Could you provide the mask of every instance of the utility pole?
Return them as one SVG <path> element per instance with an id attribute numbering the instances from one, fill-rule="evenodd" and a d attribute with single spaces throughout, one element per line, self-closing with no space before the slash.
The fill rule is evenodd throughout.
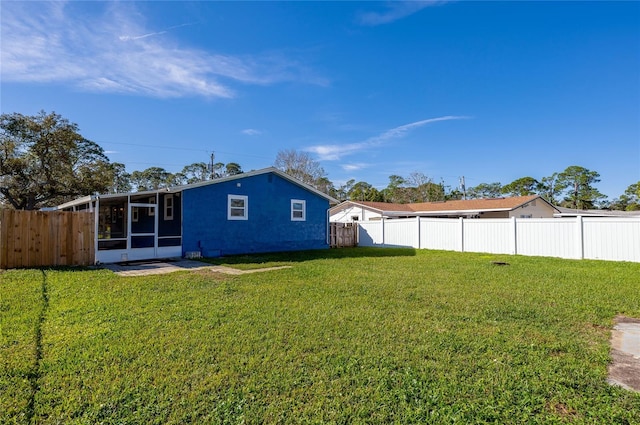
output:
<path id="1" fill-rule="evenodd" d="M 209 166 L 210 178 L 212 181 L 215 177 L 214 162 L 215 156 L 213 150 L 210 155 L 210 162 Z"/>
<path id="2" fill-rule="evenodd" d="M 461 176 L 459 182 L 460 180 L 460 186 L 463 196 L 463 200 L 466 200 L 466 194 L 465 177 L 463 176 Z"/>

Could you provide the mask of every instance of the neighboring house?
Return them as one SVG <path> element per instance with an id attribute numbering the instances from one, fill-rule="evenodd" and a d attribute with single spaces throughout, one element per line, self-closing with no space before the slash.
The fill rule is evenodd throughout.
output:
<path id="1" fill-rule="evenodd" d="M 558 212 L 553 215 L 556 217 L 575 217 L 579 216 L 588 217 L 615 217 L 619 218 L 623 217 L 630 218 L 634 218 L 640 217 L 640 211 L 629 211 L 607 210 L 585 210 L 561 207 L 557 207 Z"/>
<path id="2" fill-rule="evenodd" d="M 89 196 L 58 206 L 62 210 L 94 210 L 98 212 L 96 216 L 96 261 L 102 263 L 172 257 L 211 257 L 236 254 L 328 248 L 328 209 L 338 201 L 272 167 L 219 179 L 184 186 L 143 192 Z"/>
<path id="3" fill-rule="evenodd" d="M 379 202 L 355 201 L 346 201 L 330 209 L 330 222 L 347 222 L 369 220 L 378 220 L 382 218 L 394 219 L 416 217 L 456 218 L 460 217 L 469 218 L 552 218 L 558 211 L 555 207 L 538 195 L 516 197 L 488 199 L 458 200 L 407 204 L 399 204 Z"/>

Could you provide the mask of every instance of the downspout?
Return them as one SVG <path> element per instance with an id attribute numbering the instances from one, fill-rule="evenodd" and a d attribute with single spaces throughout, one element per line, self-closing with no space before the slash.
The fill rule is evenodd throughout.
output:
<path id="1" fill-rule="evenodd" d="M 330 234 L 329 236 L 330 230 L 330 222 L 329 224 L 330 216 L 330 207 L 326 212 L 326 227 L 325 232 L 326 232 L 325 236 L 325 240 L 327 245 L 330 245 Z"/>

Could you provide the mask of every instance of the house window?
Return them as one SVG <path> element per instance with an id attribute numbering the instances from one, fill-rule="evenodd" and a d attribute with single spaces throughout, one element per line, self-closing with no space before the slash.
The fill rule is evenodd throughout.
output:
<path id="1" fill-rule="evenodd" d="M 306 221 L 306 201 L 293 199 L 291 201 L 291 221 Z"/>
<path id="2" fill-rule="evenodd" d="M 138 207 L 132 207 L 132 222 L 138 222 L 139 218 L 139 211 Z"/>
<path id="3" fill-rule="evenodd" d="M 165 195 L 164 200 L 164 220 L 173 220 L 174 216 L 174 199 L 172 194 L 168 194 L 170 195 Z"/>
<path id="4" fill-rule="evenodd" d="M 525 219 L 532 218 L 532 214 L 521 214 L 520 217 L 521 218 Z"/>
<path id="5" fill-rule="evenodd" d="M 243 195 L 228 195 L 228 220 L 248 220 L 248 197 Z"/>
<path id="6" fill-rule="evenodd" d="M 155 214 L 155 208 L 153 207 L 149 207 L 148 210 L 148 215 L 150 216 L 154 216 Z M 156 200 L 156 198 L 154 197 L 150 197 L 148 203 L 151 204 L 155 204 Z"/>

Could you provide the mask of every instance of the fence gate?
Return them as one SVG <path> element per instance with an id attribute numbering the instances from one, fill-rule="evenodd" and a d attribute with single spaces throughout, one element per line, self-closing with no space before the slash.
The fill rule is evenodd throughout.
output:
<path id="1" fill-rule="evenodd" d="M 358 228 L 357 223 L 346 223 L 332 222 L 330 225 L 330 248 L 353 247 L 357 246 L 357 230 Z"/>
<path id="2" fill-rule="evenodd" d="M 94 245 L 94 234 L 95 224 L 94 213 L 86 211 L 80 212 L 46 211 L 24 211 L 4 209 L 0 211 L 0 269 L 24 267 L 67 266 L 76 265 L 90 265 L 94 263 L 95 254 Z"/>

